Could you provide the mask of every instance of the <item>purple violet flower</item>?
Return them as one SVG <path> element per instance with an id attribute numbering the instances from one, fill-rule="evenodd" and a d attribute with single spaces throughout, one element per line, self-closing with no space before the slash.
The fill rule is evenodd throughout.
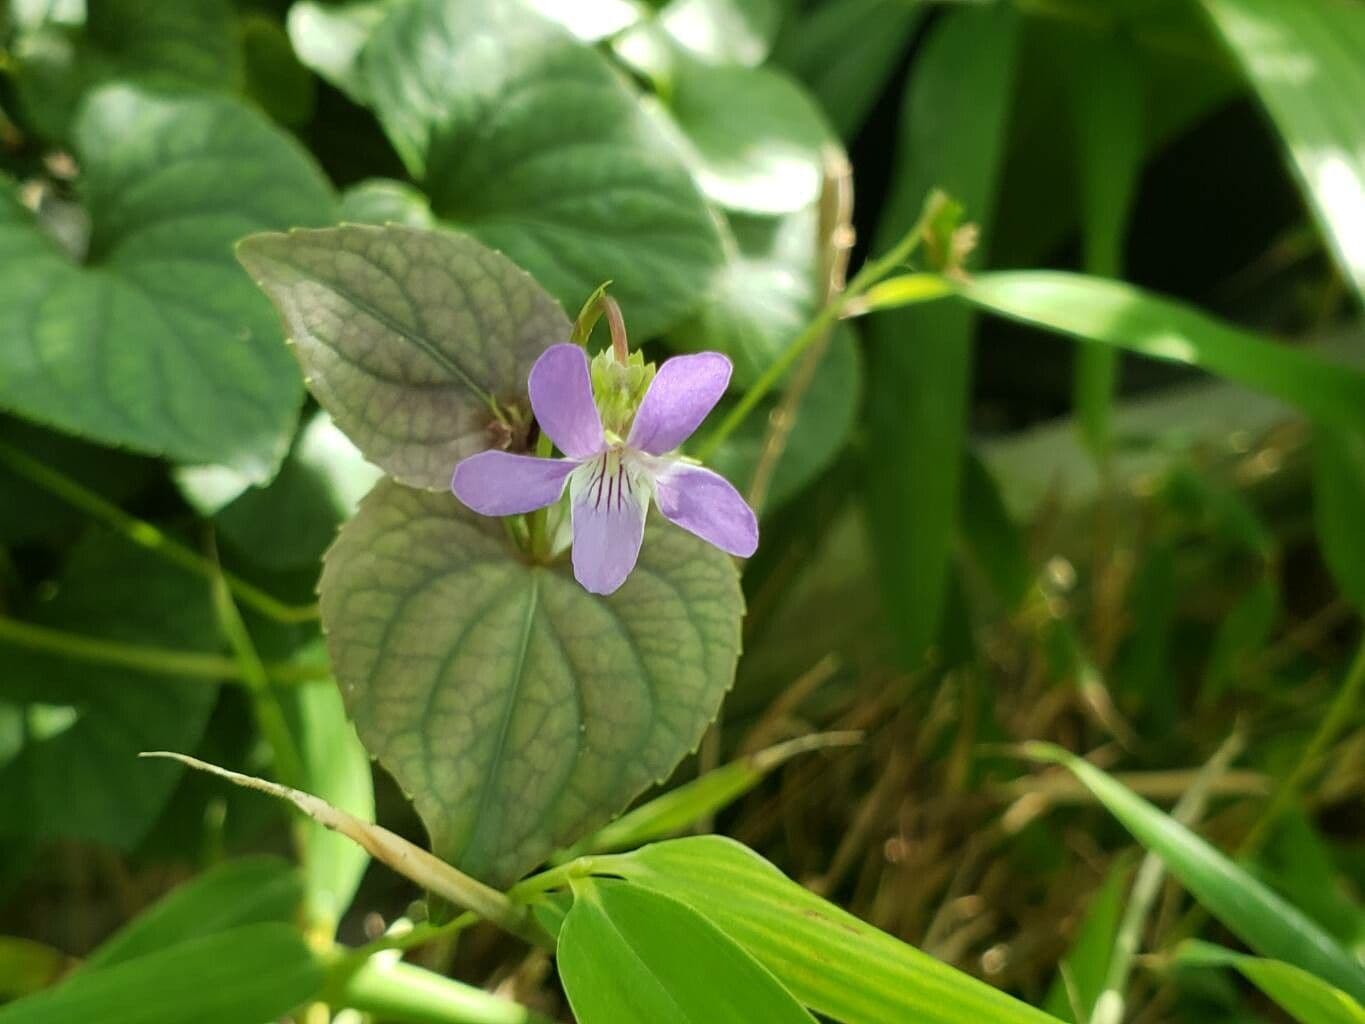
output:
<path id="1" fill-rule="evenodd" d="M 651 496 L 665 518 L 734 556 L 749 557 L 757 547 L 758 527 L 754 513 L 733 486 L 721 476 L 679 456 L 676 450 L 697 428 L 726 390 L 733 366 L 723 354 L 707 352 L 665 360 L 636 408 L 622 406 L 619 394 L 594 396 L 593 380 L 611 376 L 590 367 L 584 349 L 568 343 L 551 346 L 538 358 L 529 375 L 530 401 L 540 427 L 567 457 L 550 459 L 491 450 L 463 459 L 455 469 L 451 489 L 466 506 L 486 516 L 505 516 L 526 513 L 554 504 L 568 487 L 570 498 L 574 576 L 590 592 L 609 595 L 622 585 L 636 564 Z M 615 429 L 605 429 L 598 402 L 611 414 L 611 428 L 629 428 L 623 441 Z M 648 369 L 635 362 L 633 381 L 648 380 Z"/>

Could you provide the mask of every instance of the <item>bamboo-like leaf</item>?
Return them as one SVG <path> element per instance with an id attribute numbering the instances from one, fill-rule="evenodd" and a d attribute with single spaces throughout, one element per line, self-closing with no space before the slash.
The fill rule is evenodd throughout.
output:
<path id="1" fill-rule="evenodd" d="M 1231 967 L 1236 969 L 1302 1024 L 1364 1024 L 1365 1013 L 1360 1004 L 1345 993 L 1317 977 L 1297 967 L 1279 960 L 1253 957 L 1199 941 L 1188 941 L 1177 950 L 1177 963 L 1188 966 Z"/>

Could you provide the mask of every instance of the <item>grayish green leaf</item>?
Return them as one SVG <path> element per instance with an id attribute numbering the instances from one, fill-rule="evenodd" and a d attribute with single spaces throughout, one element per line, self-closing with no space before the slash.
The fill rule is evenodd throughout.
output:
<path id="1" fill-rule="evenodd" d="M 396 478 L 417 487 L 445 490 L 458 459 L 480 450 L 522 441 L 529 417 L 524 396 L 529 369 L 546 346 L 569 339 L 570 325 L 561 309 L 530 276 L 496 252 L 461 234 L 403 227 L 348 225 L 339 228 L 252 236 L 238 246 L 239 259 L 279 308 L 309 389 L 361 452 Z"/>
<path id="2" fill-rule="evenodd" d="M 282 923 L 254 924 L 196 939 L 107 968 L 82 970 L 59 985 L 1 1008 L 0 1024 L 70 1024 L 77 1021 L 97 1021 L 104 1024 L 244 1024 L 278 1019 L 319 992 L 325 971 L 295 928 Z"/>
<path id="3" fill-rule="evenodd" d="M 269 307 L 232 260 L 231 243 L 250 231 L 329 220 L 333 204 L 326 181 L 302 150 L 257 114 L 232 100 L 205 96 L 168 99 L 113 85 L 87 100 L 76 130 L 76 152 L 83 173 L 78 183 L 93 225 L 85 262 L 77 264 L 37 225 L 12 188 L 0 180 L 0 248 L 7 270 L 0 284 L 0 334 L 10 340 L 0 349 L 0 405 L 60 429 L 182 462 L 228 464 L 255 480 L 269 479 L 283 456 L 297 415 L 300 390 Z"/>
<path id="4" fill-rule="evenodd" d="M 693 181 L 621 75 L 599 54 L 519 3 L 502 0 L 432 0 L 400 6 L 381 24 L 363 54 L 368 94 L 396 150 L 429 197 L 436 215 L 503 251 L 542 283 L 565 307 L 574 309 L 607 278 L 634 334 L 641 339 L 665 329 L 694 309 L 722 255 L 716 226 Z"/>
<path id="5" fill-rule="evenodd" d="M 760 856 L 728 838 L 705 836 L 653 844 L 629 854 L 603 859 L 603 869 L 630 882 L 670 896 L 697 911 L 761 962 L 803 1003 L 823 1015 L 852 1024 L 886 1024 L 890 1021 L 913 1021 L 917 1024 L 959 1024 L 990 1021 L 994 1024 L 1056 1024 L 1054 1019 L 886 934 L 797 885 Z"/>
<path id="6" fill-rule="evenodd" d="M 579 1024 L 624 1024 L 627 1020 L 661 1024 L 814 1024 L 814 1020 L 767 970 L 713 924 L 682 903 L 659 893 L 617 882 L 585 880 L 575 884 L 574 903 L 559 932 L 557 959 L 566 992 Z"/>
<path id="7" fill-rule="evenodd" d="M 323 621 L 337 678 L 362 740 L 414 799 L 438 856 L 494 886 L 512 882 L 558 847 L 569 845 L 622 809 L 648 785 L 665 777 L 697 743 L 731 683 L 738 654 L 742 599 L 731 559 L 663 520 L 650 521 L 638 568 L 618 593 L 601 600 L 575 583 L 566 564 L 529 566 L 509 547 L 502 523 L 469 513 L 450 494 L 424 494 L 385 481 L 368 497 L 327 556 L 320 588 Z"/>

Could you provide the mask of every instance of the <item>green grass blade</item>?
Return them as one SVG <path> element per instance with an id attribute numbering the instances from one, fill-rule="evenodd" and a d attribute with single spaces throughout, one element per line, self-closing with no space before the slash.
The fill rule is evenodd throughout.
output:
<path id="1" fill-rule="evenodd" d="M 1168 869 L 1219 921 L 1256 952 L 1300 967 L 1360 1000 L 1365 993 L 1365 970 L 1315 923 L 1195 833 L 1184 827 L 1093 765 L 1050 744 L 1028 744 L 1028 756 L 1066 766 L 1144 846 L 1161 856 Z"/>
<path id="2" fill-rule="evenodd" d="M 1365 1012 L 1358 1002 L 1340 990 L 1311 974 L 1283 961 L 1248 956 L 1217 946 L 1197 941 L 1190 941 L 1183 944 L 1177 952 L 1177 964 L 1195 967 L 1231 967 L 1236 969 L 1298 1021 L 1302 1024 L 1365 1024 Z"/>

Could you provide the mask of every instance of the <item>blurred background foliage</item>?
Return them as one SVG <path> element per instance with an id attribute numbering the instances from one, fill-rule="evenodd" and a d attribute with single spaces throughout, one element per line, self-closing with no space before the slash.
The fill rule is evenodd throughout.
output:
<path id="1" fill-rule="evenodd" d="M 721 720 L 675 783 L 777 742 L 816 731 L 858 730 L 862 742 L 795 757 L 717 814 L 714 824 L 861 917 L 1068 1020 L 1100 990 L 1138 861 L 1130 838 L 1070 775 L 1023 765 L 1011 745 L 1045 739 L 1088 758 L 1164 808 L 1204 780 L 1189 822 L 1359 956 L 1365 951 L 1365 744 L 1356 647 L 1365 592 L 1365 434 L 1313 423 L 1300 407 L 1188 366 L 1081 339 L 1123 327 L 1097 312 L 1087 327 L 987 316 L 960 302 L 937 302 L 848 320 L 795 366 L 782 391 L 711 459 L 763 507 L 763 546 L 746 568 L 745 658 Z M 684 255 L 633 237 L 609 202 L 585 216 L 600 257 L 577 276 L 618 278 L 629 317 L 652 352 L 720 348 L 735 360 L 737 393 L 753 383 L 823 304 L 845 238 L 854 268 L 901 237 L 935 186 L 954 196 L 979 232 L 968 270 L 1054 268 L 1122 280 L 1196 307 L 1332 367 L 1365 365 L 1365 9 L 1355 0 L 1020 0 L 930 3 L 907 0 L 535 0 L 538 16 L 557 21 L 629 79 L 633 104 L 705 199 L 679 216 L 690 238 Z M 402 794 L 378 771 L 374 786 L 336 698 L 308 609 L 320 554 L 376 475 L 315 408 L 278 435 L 282 469 L 261 489 L 239 463 L 146 444 L 35 406 L 0 381 L 0 666 L 0 934 L 0 983 L 0 1000 L 43 984 L 176 882 L 233 856 L 290 850 L 292 824 L 277 807 L 134 756 L 147 747 L 181 750 L 242 770 L 285 777 L 420 839 Z M 467 152 L 405 147 L 360 52 L 395 1 L 9 0 L 0 84 L 0 164 L 46 232 L 77 253 L 101 239 L 99 196 L 80 207 L 81 101 L 109 82 L 217 94 L 311 153 L 340 198 L 281 205 L 274 223 L 443 219 L 481 232 L 530 266 L 542 250 L 500 225 L 539 200 L 500 192 Z M 1162 884 L 1132 928 L 1146 953 L 1127 990 L 1132 1021 L 1276 1021 L 1278 1011 L 1251 985 L 1171 952 L 1190 935 L 1235 945 L 1175 884 Z M 412 893 L 341 846 L 306 861 L 310 922 L 353 941 L 404 910 Z M 422 952 L 423 963 L 557 1010 L 541 964 L 510 958 L 507 940 L 481 931 Z M 21 247 L 0 265 L 0 303 L 17 301 Z M 444 194 L 427 166 L 441 158 L 472 193 Z M 0 350 L 22 345 L 17 319 L 0 314 Z M 570 309 L 588 289 L 541 277 Z M 1241 757 L 1200 773 L 1232 735 Z M 851 165 L 851 235 L 834 231 L 846 209 Z M 1254 364 L 1222 375 L 1254 380 Z"/>

